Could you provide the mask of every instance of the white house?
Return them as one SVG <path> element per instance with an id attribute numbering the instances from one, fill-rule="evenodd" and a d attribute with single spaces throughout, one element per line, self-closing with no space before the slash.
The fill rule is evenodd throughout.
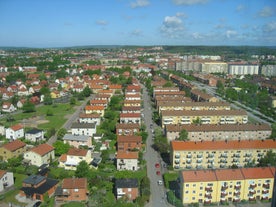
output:
<path id="1" fill-rule="evenodd" d="M 90 114 L 82 113 L 79 116 L 79 122 L 82 123 L 95 123 L 97 127 L 99 124 L 100 126 L 101 119 L 101 115 L 97 113 Z"/>
<path id="2" fill-rule="evenodd" d="M 44 131 L 36 128 L 34 128 L 30 130 L 25 133 L 25 139 L 28 140 L 32 141 L 33 142 L 37 142 L 45 140 L 44 137 Z"/>
<path id="3" fill-rule="evenodd" d="M 76 170 L 76 168 L 81 161 L 85 161 L 88 164 L 90 164 L 92 160 L 91 150 L 90 152 L 90 150 L 74 148 L 70 148 L 66 155 L 64 154 L 60 156 L 59 161 L 59 167 L 61 167 L 67 170 Z"/>
<path id="4" fill-rule="evenodd" d="M 85 146 L 92 147 L 92 138 L 90 136 L 84 135 L 77 135 L 69 134 L 65 134 L 63 138 L 64 142 L 64 143 L 68 143 L 71 146 L 73 146 L 77 148 L 80 146 Z"/>
<path id="5" fill-rule="evenodd" d="M 52 146 L 45 143 L 37 146 L 24 153 L 24 159 L 30 162 L 31 165 L 34 165 L 39 167 L 44 164 L 49 164 L 51 160 L 54 160 L 55 158 L 54 148 Z"/>
<path id="6" fill-rule="evenodd" d="M 17 139 L 24 137 L 24 129 L 22 125 L 20 124 L 16 124 L 18 125 L 14 125 L 6 129 L 6 139 L 16 140 Z"/>
<path id="7" fill-rule="evenodd" d="M 127 151 L 129 152 L 117 152 L 117 170 L 130 170 L 134 171 L 138 170 L 138 156 L 139 158 L 138 152 L 131 152 Z"/>
<path id="8" fill-rule="evenodd" d="M 90 136 L 92 137 L 96 132 L 96 124 L 94 123 L 73 123 L 71 127 L 72 134 L 75 135 L 85 135 Z"/>
<path id="9" fill-rule="evenodd" d="M 2 105 L 2 112 L 5 112 L 10 113 L 14 111 L 16 111 L 16 107 L 11 103 L 7 102 L 4 102 Z"/>
<path id="10" fill-rule="evenodd" d="M 0 192 L 1 192 L 7 188 L 13 185 L 14 185 L 14 179 L 13 172 L 8 172 L 4 170 L 0 170 Z"/>

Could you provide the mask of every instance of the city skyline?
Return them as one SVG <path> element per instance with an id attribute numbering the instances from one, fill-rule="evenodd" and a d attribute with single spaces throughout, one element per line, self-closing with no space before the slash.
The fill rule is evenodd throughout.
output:
<path id="1" fill-rule="evenodd" d="M 237 45 L 270 46 L 276 46 L 276 2 L 272 0 L 265 0 L 261 1 L 255 0 L 248 1 L 244 0 L 231 1 L 227 0 L 124 0 L 94 1 L 84 0 L 80 1 L 66 0 L 53 1 L 55 0 L 39 1 L 30 0 L 24 1 L 16 0 L 12 1 L 2 0 L 0 4 L 0 11 L 2 15 L 0 38 L 0 46 L 31 47 L 63 47 L 93 45 L 142 45 L 146 46 L 157 45 Z"/>

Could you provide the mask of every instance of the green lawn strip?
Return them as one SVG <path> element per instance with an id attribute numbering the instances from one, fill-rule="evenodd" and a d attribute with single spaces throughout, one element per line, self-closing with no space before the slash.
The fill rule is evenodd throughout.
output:
<path id="1" fill-rule="evenodd" d="M 61 205 L 61 207 L 85 207 L 85 204 L 84 204 L 80 202 L 72 201 L 74 202 L 70 202 L 66 204 Z"/>
<path id="2" fill-rule="evenodd" d="M 174 181 L 176 181 L 179 175 L 178 172 L 169 172 L 164 174 L 165 187 L 168 188 L 169 188 L 169 182 Z"/>

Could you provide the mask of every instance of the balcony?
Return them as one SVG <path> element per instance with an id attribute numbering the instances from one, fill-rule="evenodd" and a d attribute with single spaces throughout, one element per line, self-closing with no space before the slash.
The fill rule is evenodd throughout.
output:
<path id="1" fill-rule="evenodd" d="M 225 168 L 227 166 L 225 164 L 221 164 L 220 167 L 221 168 Z"/>
<path id="2" fill-rule="evenodd" d="M 233 157 L 238 158 L 240 158 L 241 157 L 239 153 L 234 153 Z"/>
<path id="3" fill-rule="evenodd" d="M 237 190 L 235 193 L 234 191 L 234 196 L 239 196 L 240 194 L 239 190 L 238 192 Z"/>
<path id="4" fill-rule="evenodd" d="M 251 189 L 250 191 L 249 189 L 249 194 L 252 195 L 256 194 L 256 191 Z"/>
<path id="5" fill-rule="evenodd" d="M 208 168 L 210 169 L 214 167 L 214 165 L 210 164 L 208 164 L 207 167 Z"/>
<path id="6" fill-rule="evenodd" d="M 263 183 L 263 188 L 269 189 L 270 188 L 270 184 L 269 183 L 265 183 L 264 185 Z"/>
<path id="7" fill-rule="evenodd" d="M 191 159 L 187 159 L 186 162 L 187 164 L 191 164 Z"/>
<path id="8" fill-rule="evenodd" d="M 214 159 L 210 159 L 206 162 L 211 163 L 215 162 L 214 161 Z"/>
<path id="9" fill-rule="evenodd" d="M 205 191 L 212 192 L 212 190 L 213 192 L 212 187 L 208 186 L 206 188 L 205 186 Z"/>
<path id="10" fill-rule="evenodd" d="M 197 157 L 198 158 L 202 158 L 204 156 L 202 154 L 198 154 Z"/>
<path id="11" fill-rule="evenodd" d="M 240 190 L 241 189 L 241 185 L 240 184 L 236 184 L 234 187 L 235 190 Z"/>
<path id="12" fill-rule="evenodd" d="M 207 158 L 213 158 L 214 156 L 214 154 L 208 154 Z"/>
<path id="13" fill-rule="evenodd" d="M 257 184 L 253 184 L 253 183 L 249 185 L 250 188 L 254 188 L 258 185 Z"/>
<path id="14" fill-rule="evenodd" d="M 190 165 L 186 165 L 186 169 L 191 169 L 193 167 Z"/>
<path id="15" fill-rule="evenodd" d="M 190 154 L 186 155 L 186 158 L 192 158 L 192 156 L 193 155 Z"/>
<path id="16" fill-rule="evenodd" d="M 250 196 L 249 199 L 249 201 L 256 201 L 256 198 L 254 196 Z"/>
<path id="17" fill-rule="evenodd" d="M 222 159 L 221 158 L 220 163 L 227 163 L 227 160 L 226 159 Z"/>
<path id="18" fill-rule="evenodd" d="M 224 191 L 228 189 L 228 186 L 222 186 L 221 189 L 221 191 Z"/>
<path id="19" fill-rule="evenodd" d="M 269 197 L 267 196 L 262 196 L 261 200 L 269 200 Z"/>
<path id="20" fill-rule="evenodd" d="M 174 165 L 174 169 L 180 169 L 180 165 Z"/>
<path id="21" fill-rule="evenodd" d="M 262 194 L 266 194 L 270 191 L 267 189 L 263 190 L 262 189 Z"/>
<path id="22" fill-rule="evenodd" d="M 210 193 L 206 193 L 205 196 L 205 198 L 212 199 L 212 195 Z"/>
<path id="23" fill-rule="evenodd" d="M 220 198 L 220 202 L 222 202 L 222 203 L 226 201 L 226 198 Z"/>
<path id="24" fill-rule="evenodd" d="M 221 197 L 226 197 L 224 196 L 228 195 L 228 193 L 224 191 L 221 192 Z"/>
<path id="25" fill-rule="evenodd" d="M 180 154 L 178 152 L 176 155 L 175 153 L 175 158 L 178 159 L 180 158 Z"/>
<path id="26" fill-rule="evenodd" d="M 245 157 L 251 157 L 252 156 L 251 153 L 247 153 L 246 152 Z"/>
<path id="27" fill-rule="evenodd" d="M 202 163 L 202 159 L 197 159 L 196 163 Z"/>
<path id="28" fill-rule="evenodd" d="M 205 199 L 204 202 L 204 204 L 210 204 L 211 202 L 211 200 L 209 199 Z"/>
<path id="29" fill-rule="evenodd" d="M 220 158 L 228 158 L 227 154 L 222 154 L 221 153 Z"/>
<path id="30" fill-rule="evenodd" d="M 175 159 L 174 163 L 175 161 L 175 164 L 179 164 L 180 162 L 180 160 L 179 159 Z"/>
<path id="31" fill-rule="evenodd" d="M 202 165 L 198 164 L 197 166 L 196 164 L 196 169 L 202 169 L 203 168 Z"/>
<path id="32" fill-rule="evenodd" d="M 240 198 L 235 198 L 234 197 L 233 202 L 240 202 Z"/>

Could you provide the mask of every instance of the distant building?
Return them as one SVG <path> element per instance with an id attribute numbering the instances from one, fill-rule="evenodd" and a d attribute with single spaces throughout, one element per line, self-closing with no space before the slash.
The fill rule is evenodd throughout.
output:
<path id="1" fill-rule="evenodd" d="M 261 74 L 268 77 L 276 76 L 276 65 L 263 65 L 261 68 Z"/>

